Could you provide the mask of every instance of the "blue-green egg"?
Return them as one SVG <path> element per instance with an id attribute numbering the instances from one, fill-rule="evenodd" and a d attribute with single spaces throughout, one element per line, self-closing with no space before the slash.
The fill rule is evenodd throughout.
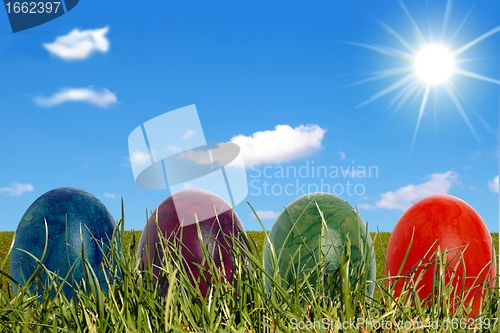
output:
<path id="1" fill-rule="evenodd" d="M 66 282 L 62 290 L 66 297 L 71 298 L 74 294 L 75 287 L 91 279 L 88 273 L 93 270 L 101 287 L 107 291 L 105 273 L 109 273 L 109 269 L 102 269 L 101 265 L 106 254 L 111 248 L 110 244 L 112 240 L 115 227 L 115 220 L 101 201 L 91 194 L 83 190 L 69 187 L 62 187 L 47 192 L 34 201 L 24 214 L 17 228 L 11 256 L 10 266 L 11 276 L 21 285 L 30 283 L 29 287 L 32 293 L 43 293 L 43 289 L 48 287 L 49 277 L 37 261 L 41 262 L 46 269 L 57 274 L 59 282 L 66 278 Z M 13 290 L 17 291 L 17 284 L 13 282 Z M 52 289 L 51 296 L 55 295 Z"/>

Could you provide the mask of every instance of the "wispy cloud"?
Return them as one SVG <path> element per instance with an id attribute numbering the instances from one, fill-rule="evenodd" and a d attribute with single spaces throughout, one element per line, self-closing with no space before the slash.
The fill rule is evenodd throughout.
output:
<path id="1" fill-rule="evenodd" d="M 469 159 L 475 160 L 476 159 L 477 159 L 483 155 L 483 152 L 481 150 L 477 150 L 479 151 L 476 151 L 470 155 L 469 154 Z"/>
<path id="2" fill-rule="evenodd" d="M 260 210 L 256 211 L 257 216 L 262 220 L 267 219 L 275 219 L 279 216 L 280 212 L 278 212 L 270 210 Z M 254 214 L 251 215 L 253 216 L 251 217 L 256 218 Z"/>
<path id="3" fill-rule="evenodd" d="M 313 155 L 323 148 L 321 143 L 326 131 L 317 125 L 303 125 L 293 128 L 288 125 L 277 125 L 274 130 L 260 131 L 255 133 L 250 136 L 240 135 L 233 137 L 230 141 L 240 146 L 246 166 L 250 166 L 254 163 L 270 164 L 285 163 L 297 159 Z"/>
<path id="4" fill-rule="evenodd" d="M 165 148 L 167 152 L 173 153 L 180 152 L 182 149 L 179 147 L 173 145 L 169 145 Z"/>
<path id="5" fill-rule="evenodd" d="M 20 196 L 25 193 L 29 192 L 34 191 L 34 187 L 32 184 L 28 183 L 24 184 L 20 183 L 12 183 L 10 186 L 6 187 L 0 187 L 0 194 L 4 195 L 8 195 L 12 197 L 16 197 Z"/>
<path id="6" fill-rule="evenodd" d="M 81 30 L 75 29 L 66 35 L 57 37 L 53 43 L 42 44 L 50 53 L 65 60 L 83 60 L 87 58 L 92 54 L 96 52 L 107 53 L 111 45 L 106 37 L 106 35 L 109 30 L 108 26 L 100 29 Z"/>
<path id="7" fill-rule="evenodd" d="M 357 206 L 362 209 L 376 209 L 380 208 L 387 209 L 392 209 L 405 210 L 413 203 L 418 200 L 429 195 L 436 194 L 444 194 L 448 193 L 452 185 L 456 182 L 458 175 L 455 171 L 448 171 L 443 173 L 435 173 L 426 177 L 427 181 L 416 185 L 412 184 L 402 187 L 394 191 L 387 192 L 380 195 L 380 199 L 374 205 L 366 204 L 361 204 Z"/>
<path id="8" fill-rule="evenodd" d="M 494 179 L 488 182 L 488 188 L 489 188 L 491 192 L 499 193 L 499 176 L 497 175 Z"/>
<path id="9" fill-rule="evenodd" d="M 187 139 L 195 135 L 197 133 L 191 130 L 188 130 L 182 137 L 183 139 Z"/>
<path id="10" fill-rule="evenodd" d="M 104 193 L 104 197 L 113 199 L 116 198 L 118 197 L 114 194 L 108 193 Z"/>
<path id="11" fill-rule="evenodd" d="M 342 151 L 339 151 L 338 154 L 340 160 L 345 160 L 346 156 L 346 153 Z"/>
<path id="12" fill-rule="evenodd" d="M 49 107 L 68 102 L 78 102 L 91 104 L 102 108 L 106 108 L 110 105 L 118 102 L 116 95 L 105 88 L 102 88 L 96 91 L 92 86 L 87 88 L 63 88 L 60 92 L 48 97 L 40 96 L 34 97 L 34 102 L 39 105 L 45 107 Z"/>

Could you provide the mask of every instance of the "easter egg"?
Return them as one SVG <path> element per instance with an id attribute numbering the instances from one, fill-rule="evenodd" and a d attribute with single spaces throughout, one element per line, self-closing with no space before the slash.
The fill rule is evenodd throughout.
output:
<path id="1" fill-rule="evenodd" d="M 43 269 L 37 268 L 37 262 L 33 257 L 37 258 L 48 270 L 56 274 L 64 280 L 68 276 L 67 281 L 62 290 L 66 297 L 71 298 L 74 292 L 74 287 L 87 279 L 84 265 L 82 265 L 82 255 L 99 279 L 100 284 L 105 290 L 107 285 L 100 267 L 106 250 L 110 245 L 115 225 L 114 219 L 103 204 L 91 194 L 80 189 L 64 187 L 51 190 L 47 192 L 34 201 L 24 214 L 17 228 L 10 260 L 10 268 L 11 276 L 22 285 L 26 283 L 37 269 L 37 275 L 31 281 L 30 289 L 32 293 L 36 291 L 41 294 L 43 289 L 42 285 L 47 285 L 49 278 Z M 13 283 L 13 288 L 17 292 L 17 285 Z"/>
<path id="2" fill-rule="evenodd" d="M 454 311 L 460 297 L 465 297 L 465 304 L 472 302 L 472 311 L 470 315 L 474 316 L 479 314 L 481 290 L 484 281 L 488 281 L 490 287 L 495 287 L 496 266 L 492 239 L 485 224 L 477 212 L 465 201 L 450 195 L 439 194 L 426 197 L 416 202 L 404 212 L 395 226 L 389 240 L 386 255 L 386 276 L 391 278 L 386 280 L 393 285 L 395 298 L 401 295 L 404 282 L 413 274 L 413 280 L 415 284 L 418 275 L 423 273 L 423 277 L 416 286 L 420 300 L 432 295 L 432 290 L 436 260 L 436 251 L 439 247 L 439 259 L 445 263 L 444 279 L 446 283 L 451 283 L 456 291 L 452 296 L 450 307 Z M 399 271 L 405 278 L 395 278 Z"/>
<path id="3" fill-rule="evenodd" d="M 158 284 L 159 293 L 165 296 L 168 286 L 168 275 L 165 271 L 160 269 L 173 260 L 182 259 L 185 271 L 191 277 L 191 281 L 199 290 L 204 297 L 207 293 L 212 278 L 207 269 L 210 262 L 223 272 L 223 278 L 230 283 L 233 279 L 234 263 L 235 259 L 234 252 L 234 239 L 239 239 L 240 235 L 245 233 L 243 226 L 236 214 L 226 202 L 216 194 L 200 189 L 187 189 L 176 193 L 166 199 L 157 207 L 148 220 L 141 235 L 138 247 L 138 255 L 141 259 L 143 269 L 152 266 L 154 282 Z M 199 216 L 207 217 L 201 221 L 194 219 Z M 191 223 L 186 223 L 185 219 L 191 219 Z"/>
<path id="4" fill-rule="evenodd" d="M 327 193 L 311 193 L 302 196 L 291 202 L 281 213 L 273 225 L 269 235 L 269 240 L 264 248 L 264 265 L 267 272 L 272 275 L 275 269 L 279 269 L 280 276 L 291 285 L 295 285 L 296 272 L 303 272 L 303 277 L 310 273 L 323 258 L 326 265 L 325 275 L 319 278 L 315 273 L 310 276 L 309 281 L 314 287 L 322 277 L 324 281 L 328 281 L 338 271 L 341 258 L 346 252 L 347 237 L 350 242 L 350 265 L 354 268 L 351 272 L 355 271 L 360 264 L 365 263 L 364 276 L 350 276 L 351 283 L 361 282 L 366 280 L 375 281 L 376 277 L 376 268 L 375 255 L 372 245 L 372 241 L 365 224 L 359 215 L 349 203 L 337 196 Z M 374 283 L 367 283 L 367 294 L 372 296 L 374 291 Z M 269 291 L 270 280 L 266 278 L 266 286 Z"/>

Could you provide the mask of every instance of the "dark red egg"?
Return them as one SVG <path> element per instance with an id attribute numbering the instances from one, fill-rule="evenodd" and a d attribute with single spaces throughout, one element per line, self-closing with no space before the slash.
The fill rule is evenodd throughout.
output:
<path id="1" fill-rule="evenodd" d="M 440 254 L 447 253 L 444 273 L 446 282 L 451 282 L 455 291 L 450 306 L 454 312 L 459 300 L 465 298 L 465 306 L 472 301 L 472 310 L 469 316 L 479 315 L 483 284 L 492 288 L 495 286 L 496 268 L 495 258 L 491 235 L 481 217 L 471 206 L 461 199 L 448 195 L 431 195 L 418 201 L 406 210 L 397 223 L 390 237 L 386 254 L 386 269 L 387 285 L 393 284 L 395 297 L 400 297 L 404 283 L 411 274 L 415 284 L 419 273 L 424 275 L 414 290 L 418 290 L 419 298 L 431 300 L 436 298 L 431 296 L 436 262 L 436 251 L 439 246 Z M 401 267 L 401 276 L 407 278 L 396 278 Z M 408 251 L 408 257 L 404 259 Z"/>
<path id="2" fill-rule="evenodd" d="M 204 190 L 196 189 L 188 189 L 176 193 L 164 200 L 151 215 L 141 235 L 138 248 L 138 255 L 141 259 L 142 269 L 153 266 L 154 282 L 159 284 L 159 293 L 165 295 L 168 288 L 168 276 L 160 267 L 177 260 L 175 256 L 181 257 L 185 269 L 191 277 L 191 282 L 197 284 L 203 296 L 207 294 L 212 276 L 206 269 L 210 261 L 223 271 L 223 278 L 230 282 L 233 280 L 233 274 L 235 258 L 235 239 L 240 239 L 240 235 L 245 233 L 243 226 L 236 214 L 224 200 L 215 194 Z M 203 217 L 203 221 L 195 222 L 199 217 Z M 163 244 L 159 243 L 161 237 Z"/>

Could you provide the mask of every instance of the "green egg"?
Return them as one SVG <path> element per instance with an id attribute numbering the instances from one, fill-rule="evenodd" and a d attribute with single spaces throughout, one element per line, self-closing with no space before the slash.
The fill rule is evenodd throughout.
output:
<path id="1" fill-rule="evenodd" d="M 366 283 L 366 294 L 371 297 L 374 291 L 374 283 L 365 281 L 376 281 L 376 268 L 375 255 L 370 235 L 364 222 L 352 206 L 340 197 L 327 193 L 310 193 L 296 199 L 286 206 L 273 225 L 264 249 L 264 264 L 266 271 L 272 275 L 278 270 L 278 274 L 290 285 L 294 285 L 297 279 L 300 284 L 300 278 L 308 277 L 310 284 L 314 287 L 319 284 L 317 272 L 321 272 L 326 286 L 338 272 L 341 258 L 349 252 L 350 260 L 349 274 L 351 283 Z M 270 289 L 271 281 L 266 277 L 266 289 Z M 348 238 L 350 246 L 346 246 Z M 333 286 L 331 292 L 336 292 Z M 321 266 L 322 270 L 317 269 Z"/>

